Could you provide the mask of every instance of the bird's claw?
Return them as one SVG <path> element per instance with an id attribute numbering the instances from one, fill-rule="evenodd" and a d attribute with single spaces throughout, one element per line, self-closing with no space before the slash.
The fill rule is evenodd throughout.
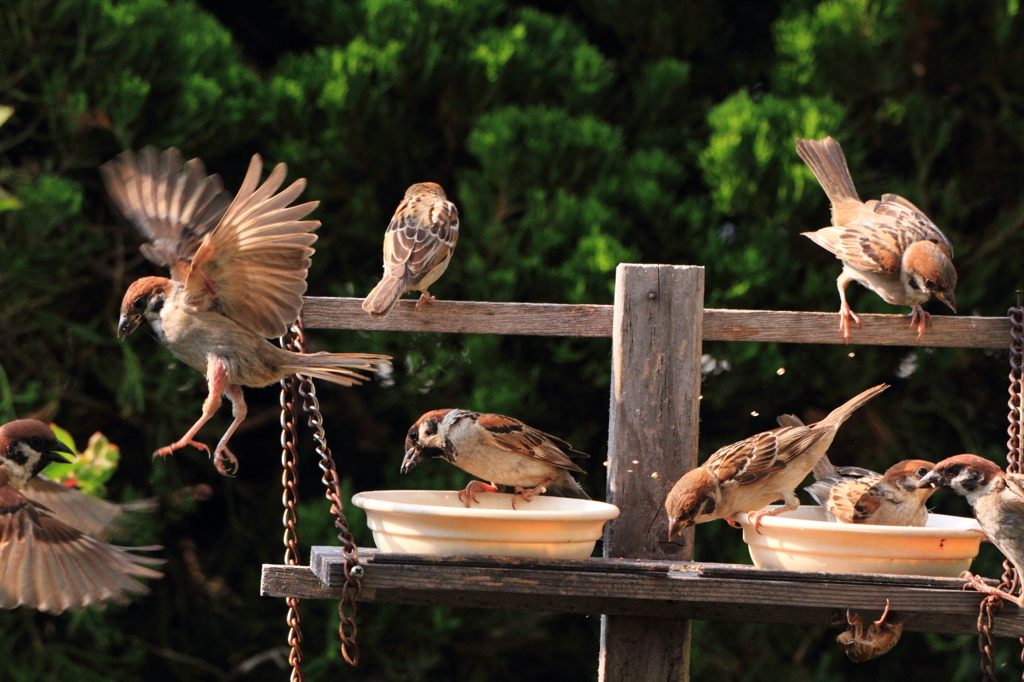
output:
<path id="1" fill-rule="evenodd" d="M 210 448 L 203 443 L 189 438 L 184 438 L 172 444 L 161 448 L 153 453 L 153 457 L 165 457 L 170 455 L 177 450 L 187 446 L 191 446 L 205 452 L 210 456 Z"/>
<path id="2" fill-rule="evenodd" d="M 233 477 L 237 474 L 239 464 L 237 459 L 226 446 L 219 446 L 213 454 L 213 457 L 216 469 L 221 475 Z M 230 462 L 231 466 L 230 471 L 224 462 Z"/>
<path id="3" fill-rule="evenodd" d="M 473 480 L 466 487 L 466 488 L 458 493 L 458 499 L 465 504 L 468 509 L 471 502 L 480 503 L 476 496 L 482 492 L 487 492 L 491 493 L 498 492 L 497 486 L 487 484 L 480 481 Z"/>
<path id="4" fill-rule="evenodd" d="M 748 512 L 748 522 L 751 523 L 755 531 L 759 535 L 763 535 L 760 530 L 763 517 L 770 514 L 765 510 L 754 512 Z"/>
<path id="5" fill-rule="evenodd" d="M 742 525 L 730 517 L 726 517 L 725 520 L 729 526 L 733 527 L 734 528 L 742 528 Z"/>
<path id="6" fill-rule="evenodd" d="M 512 508 L 515 509 L 517 500 L 521 500 L 528 503 L 536 496 L 546 491 L 546 486 L 551 480 L 546 480 L 541 483 L 531 488 L 525 488 L 518 486 L 515 487 L 515 491 L 511 501 L 512 503 Z"/>
<path id="7" fill-rule="evenodd" d="M 436 296 L 430 295 L 426 292 L 422 292 L 420 297 L 417 301 L 415 308 L 416 312 L 420 310 L 422 305 L 426 303 L 436 302 Z"/>
<path id="8" fill-rule="evenodd" d="M 858 316 L 852 310 L 849 306 L 844 303 L 839 312 L 840 319 L 839 324 L 839 328 L 843 335 L 845 341 L 848 345 L 850 338 L 851 323 L 859 329 L 861 326 L 861 322 Z"/>
<path id="9" fill-rule="evenodd" d="M 910 318 L 910 328 L 913 329 L 916 325 L 918 333 L 917 340 L 920 340 L 924 332 L 931 327 L 931 317 L 929 313 L 925 311 L 919 306 L 912 306 L 912 311 L 909 316 Z"/>

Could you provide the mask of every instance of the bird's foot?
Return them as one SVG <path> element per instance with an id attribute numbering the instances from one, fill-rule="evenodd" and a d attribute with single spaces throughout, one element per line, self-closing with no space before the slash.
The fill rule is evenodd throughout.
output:
<path id="1" fill-rule="evenodd" d="M 225 445 L 220 445 L 214 452 L 213 457 L 216 469 L 220 474 L 225 476 L 234 477 L 237 473 L 239 466 L 238 460 Z M 230 463 L 230 470 L 225 463 Z"/>
<path id="2" fill-rule="evenodd" d="M 734 528 L 742 528 L 742 525 L 730 517 L 726 517 L 724 520 L 726 521 L 728 525 Z"/>
<path id="3" fill-rule="evenodd" d="M 996 586 L 991 585 L 981 576 L 972 574 L 968 571 L 965 571 L 960 574 L 960 578 L 966 581 L 962 589 L 970 589 L 986 595 L 994 596 L 1004 600 L 1009 601 L 1015 604 L 1020 608 L 1024 608 L 1021 597 L 1016 597 L 1009 593 L 1000 589 Z"/>
<path id="4" fill-rule="evenodd" d="M 482 492 L 494 493 L 499 491 L 497 487 L 480 481 L 472 480 L 466 487 L 466 488 L 458 493 L 459 500 L 463 502 L 468 509 L 471 502 L 479 504 L 479 501 L 476 496 Z"/>
<path id="5" fill-rule="evenodd" d="M 778 507 L 748 513 L 748 522 L 752 524 L 756 533 L 762 535 L 760 530 L 762 519 L 767 516 L 775 516 L 796 509 L 797 505 L 790 504 Z"/>
<path id="6" fill-rule="evenodd" d="M 846 343 L 849 343 L 850 337 L 851 325 L 855 325 L 859 329 L 861 326 L 860 319 L 844 301 L 839 312 L 840 319 L 839 328 L 843 335 Z"/>
<path id="7" fill-rule="evenodd" d="M 912 311 L 909 316 L 911 319 L 910 326 L 912 329 L 916 326 L 918 333 L 917 339 L 920 340 L 924 332 L 931 327 L 931 318 L 930 314 L 922 309 L 920 305 L 916 305 L 912 307 Z"/>
<path id="8" fill-rule="evenodd" d="M 427 291 L 422 292 L 420 297 L 417 301 L 415 308 L 416 311 L 419 311 L 424 304 L 434 302 L 437 300 L 435 296 L 429 294 Z"/>
<path id="9" fill-rule="evenodd" d="M 153 457 L 165 457 L 182 448 L 188 446 L 192 446 L 210 455 L 210 448 L 205 444 L 188 437 L 183 437 L 182 439 L 170 445 L 161 448 L 154 452 Z"/>
<path id="10" fill-rule="evenodd" d="M 518 486 L 515 487 L 515 492 L 511 501 L 513 509 L 515 509 L 517 500 L 529 502 L 538 495 L 546 491 L 546 486 L 552 482 L 550 477 L 532 488 L 525 488 Z"/>

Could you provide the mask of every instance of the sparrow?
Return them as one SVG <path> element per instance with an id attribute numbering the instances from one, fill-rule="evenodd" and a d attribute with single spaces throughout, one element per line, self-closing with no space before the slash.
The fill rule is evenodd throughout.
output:
<path id="1" fill-rule="evenodd" d="M 837 282 L 841 300 L 840 328 L 848 344 L 851 324 L 861 325 L 846 301 L 845 291 L 850 282 L 855 281 L 876 293 L 890 304 L 911 306 L 911 327 L 917 327 L 919 338 L 930 325 L 930 316 L 920 306 L 933 296 L 956 312 L 955 289 L 958 276 L 952 263 L 953 251 L 951 243 L 923 212 L 906 199 L 894 194 L 884 194 L 880 200 L 861 201 L 854 186 L 841 146 L 831 136 L 819 141 L 796 139 L 797 153 L 810 168 L 829 197 L 832 207 L 832 226 L 803 234 L 841 260 L 844 266 Z"/>
<path id="2" fill-rule="evenodd" d="M 835 467 L 825 454 L 812 471 L 816 482 L 804 488 L 825 511 L 829 521 L 843 523 L 920 527 L 926 525 L 928 514 L 926 504 L 929 497 L 935 492 L 935 488 L 917 488 L 919 481 L 931 471 L 935 464 L 922 460 L 904 460 L 887 469 L 884 475 L 856 467 Z"/>
<path id="3" fill-rule="evenodd" d="M 459 217 L 457 208 L 450 202 L 441 186 L 431 182 L 413 184 L 408 188 L 385 233 L 383 253 L 384 274 L 381 280 L 365 299 L 361 307 L 372 316 L 382 318 L 388 315 L 401 296 L 409 290 L 421 291 L 421 296 L 416 305 L 418 311 L 423 303 L 437 300 L 428 291 L 429 286 L 436 282 L 448 266 L 459 235 Z"/>
<path id="4" fill-rule="evenodd" d="M 34 477 L 51 462 L 69 462 L 61 453 L 75 454 L 58 440 L 48 426 L 36 420 L 24 419 L 10 422 L 0 427 L 0 608 L 28 607 L 54 614 L 109 602 L 126 603 L 130 594 L 144 594 L 149 590 L 134 578 L 160 578 L 163 574 L 146 566 L 164 563 L 159 559 L 137 556 L 129 552 L 159 549 L 152 547 L 128 549 L 108 544 L 84 532 L 79 512 L 86 509 L 85 516 L 90 517 L 96 501 L 68 488 L 60 507 L 52 509 L 30 497 Z M 84 528 L 95 522 L 87 517 Z"/>
<path id="5" fill-rule="evenodd" d="M 376 364 L 390 362 L 388 356 L 348 353 L 297 354 L 277 347 L 266 339 L 285 335 L 299 315 L 315 235 L 309 233 L 321 224 L 317 221 L 300 220 L 318 205 L 317 201 L 289 207 L 306 186 L 302 178 L 275 195 L 286 174 L 285 164 L 278 164 L 263 185 L 257 188 L 263 167 L 260 155 L 253 156 L 239 193 L 230 202 L 217 176 L 206 177 L 202 162 L 195 158 L 183 167 L 180 153 L 172 148 L 159 155 L 150 147 L 136 154 L 127 151 L 101 168 L 107 189 L 119 210 L 150 241 L 140 249 L 147 260 L 170 269 L 172 278 L 144 277 L 130 284 L 121 304 L 118 335 L 125 339 L 145 321 L 176 358 L 206 375 L 209 393 L 199 420 L 177 442 L 156 451 L 153 456 L 166 456 L 188 444 L 210 453 L 208 446 L 193 439 L 199 430 L 215 413 L 225 395 L 232 402 L 233 421 L 212 454 L 219 472 L 227 475 L 226 460 L 237 473 L 238 461 L 226 444 L 247 414 L 242 386 L 263 387 L 293 374 L 302 374 L 349 386 L 367 378 L 353 370 L 373 370 Z"/>
<path id="6" fill-rule="evenodd" d="M 897 644 L 902 634 L 905 619 L 899 621 L 888 620 L 890 613 L 890 603 L 887 598 L 885 609 L 879 619 L 866 627 L 859 615 L 847 610 L 845 620 L 838 613 L 834 613 L 830 623 L 834 626 L 846 629 L 836 637 L 837 643 L 852 662 L 861 663 L 886 654 Z"/>
<path id="7" fill-rule="evenodd" d="M 471 502 L 479 502 L 475 495 L 480 492 L 497 492 L 497 485 L 513 486 L 515 490 L 512 500 L 513 509 L 519 500 L 528 502 L 541 493 L 580 499 L 590 499 L 571 476 L 570 471 L 584 473 L 571 459 L 590 457 L 585 453 L 573 450 L 569 444 L 509 417 L 457 409 L 442 409 L 424 413 L 409 430 L 405 443 L 405 453 L 400 472 L 406 475 L 425 457 L 441 457 L 474 476 L 491 481 L 491 486 L 474 480 L 458 496 L 469 507 Z"/>
<path id="8" fill-rule="evenodd" d="M 758 534 L 762 518 L 794 510 L 800 505 L 794 490 L 811 471 L 831 445 L 838 429 L 852 413 L 887 388 L 888 384 L 882 384 L 861 393 L 834 410 L 822 420 L 814 424 L 781 426 L 719 449 L 708 460 L 679 479 L 669 493 L 664 504 L 669 523 L 668 542 L 687 527 L 721 518 L 735 526 L 731 516 L 745 511 Z M 779 499 L 784 499 L 784 507 L 768 510 L 762 508 Z"/>
<path id="9" fill-rule="evenodd" d="M 961 454 L 943 460 L 936 464 L 933 470 L 917 484 L 921 488 L 943 486 L 964 497 L 973 509 L 975 517 L 987 536 L 1012 563 L 1020 576 L 1024 567 L 1024 475 L 1004 472 L 998 465 L 986 459 L 970 454 Z M 1024 607 L 1021 596 L 1011 596 L 984 582 L 982 578 L 966 572 L 960 576 L 968 580 L 968 585 L 979 592 L 996 595 Z"/>

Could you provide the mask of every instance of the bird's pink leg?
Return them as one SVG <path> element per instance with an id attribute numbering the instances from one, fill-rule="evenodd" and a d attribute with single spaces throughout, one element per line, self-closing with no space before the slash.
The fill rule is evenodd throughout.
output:
<path id="1" fill-rule="evenodd" d="M 470 506 L 470 502 L 480 503 L 476 497 L 478 493 L 485 492 L 493 493 L 498 492 L 498 487 L 479 481 L 473 480 L 467 485 L 465 489 L 459 492 L 458 496 L 460 501 L 464 502 L 468 509 Z"/>
<path id="2" fill-rule="evenodd" d="M 734 528 L 742 528 L 742 525 L 737 522 L 730 517 L 726 517 L 724 520 L 726 521 L 728 525 Z"/>
<path id="3" fill-rule="evenodd" d="M 843 333 L 845 341 L 848 345 L 850 338 L 851 323 L 860 328 L 861 324 L 858 316 L 854 314 L 847 301 L 845 295 L 847 286 L 853 279 L 847 276 L 845 269 L 837 280 L 837 287 L 839 291 L 841 300 L 839 329 Z"/>
<path id="4" fill-rule="evenodd" d="M 917 339 L 919 340 L 925 331 L 931 327 L 931 323 L 930 314 L 923 310 L 920 305 L 913 305 L 911 315 L 910 313 L 911 320 L 910 327 L 913 328 L 916 326 L 918 331 L 918 335 Z"/>
<path id="5" fill-rule="evenodd" d="M 982 577 L 971 574 L 968 570 L 960 574 L 960 578 L 967 581 L 963 587 L 965 589 L 969 588 L 983 594 L 995 596 L 1015 604 L 1020 608 L 1024 608 L 1021 597 L 1016 597 L 991 585 L 987 584 Z"/>
<path id="6" fill-rule="evenodd" d="M 228 441 L 247 414 L 247 408 L 241 386 L 231 384 L 225 388 L 224 393 L 232 403 L 232 413 L 234 420 L 219 442 L 215 449 L 213 457 L 218 472 L 223 475 L 231 475 L 237 474 L 238 468 L 238 460 L 227 447 Z M 230 462 L 233 467 L 230 474 L 224 463 L 226 461 Z"/>
<path id="7" fill-rule="evenodd" d="M 517 500 L 521 500 L 529 503 L 536 496 L 546 491 L 546 486 L 550 484 L 553 480 L 552 478 L 546 478 L 534 487 L 530 488 L 525 488 L 518 486 L 515 487 L 515 492 L 512 499 L 512 506 L 515 510 Z"/>
<path id="8" fill-rule="evenodd" d="M 190 445 L 204 451 L 209 455 L 210 451 L 209 447 L 200 442 L 193 440 L 198 431 L 213 415 L 221 405 L 227 371 L 226 365 L 221 358 L 211 355 L 208 359 L 207 377 L 208 381 L 208 396 L 203 406 L 203 412 L 200 418 L 180 440 L 156 451 L 153 456 L 166 456 L 181 448 Z"/>
<path id="9" fill-rule="evenodd" d="M 784 499 L 784 505 L 780 507 L 772 509 L 763 509 L 759 511 L 748 513 L 748 520 L 753 526 L 757 533 L 761 535 L 760 528 L 762 519 L 766 516 L 773 516 L 790 511 L 796 510 L 799 506 L 799 500 L 793 492 L 789 491 L 784 491 L 782 495 Z"/>
<path id="10" fill-rule="evenodd" d="M 421 307 L 424 303 L 428 303 L 436 301 L 436 297 L 429 294 L 428 291 L 423 291 L 415 306 L 415 310 L 419 311 Z"/>

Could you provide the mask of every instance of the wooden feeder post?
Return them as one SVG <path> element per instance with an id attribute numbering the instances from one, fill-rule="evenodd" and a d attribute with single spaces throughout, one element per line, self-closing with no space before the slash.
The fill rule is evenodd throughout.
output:
<path id="1" fill-rule="evenodd" d="M 692 527 L 675 543 L 667 543 L 667 522 L 662 511 L 664 499 L 676 479 L 697 465 L 703 319 L 704 267 L 620 264 L 617 269 L 614 305 L 607 501 L 620 507 L 622 515 L 608 525 L 603 543 L 605 558 L 691 560 L 693 549 Z M 602 615 L 599 679 L 603 682 L 634 680 L 689 680 L 690 621 L 681 619 L 612 615 Z"/>

